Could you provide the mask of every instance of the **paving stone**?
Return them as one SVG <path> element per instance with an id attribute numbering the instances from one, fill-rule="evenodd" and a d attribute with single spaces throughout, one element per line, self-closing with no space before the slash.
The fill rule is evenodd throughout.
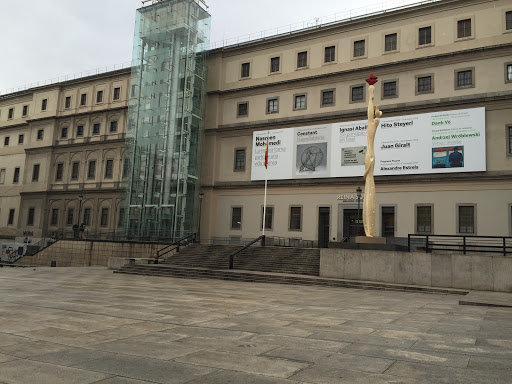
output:
<path id="1" fill-rule="evenodd" d="M 245 356 L 241 358 L 236 354 L 221 352 L 209 352 L 202 351 L 175 359 L 175 361 L 186 363 L 213 367 L 255 374 L 285 378 L 289 377 L 296 372 L 309 366 L 309 364 L 294 362 L 280 359 L 276 359 L 260 356 Z"/>
<path id="2" fill-rule="evenodd" d="M 0 364 L 0 378 L 7 383 L 12 384 L 26 384 L 30 383 L 45 384 L 90 384 L 109 377 L 110 375 L 97 372 L 93 372 L 85 370 L 38 362 L 27 360 L 17 360 L 12 362 L 8 362 Z"/>
<path id="3" fill-rule="evenodd" d="M 259 335 L 244 339 L 246 341 L 265 344 L 275 344 L 281 346 L 286 346 L 295 348 L 312 349 L 317 349 L 336 352 L 341 350 L 351 343 L 347 343 L 327 340 L 319 340 L 307 338 L 302 338 L 286 336 L 266 335 Z"/>
<path id="4" fill-rule="evenodd" d="M 54 364 L 58 365 L 71 366 L 84 362 L 101 358 L 108 358 L 114 355 L 111 353 L 105 352 L 98 350 L 71 347 L 66 349 L 59 351 L 31 357 L 29 358 L 32 360 Z"/>
<path id="5" fill-rule="evenodd" d="M 433 384 L 432 382 L 410 378 L 393 376 L 385 374 L 377 374 L 367 373 L 343 369 L 338 369 L 333 367 L 317 366 L 311 367 L 313 368 L 306 369 L 288 379 L 303 382 L 325 384 Z"/>
<path id="6" fill-rule="evenodd" d="M 420 340 L 424 340 L 434 342 L 445 342 L 461 344 L 475 345 L 476 341 L 476 338 L 465 337 L 461 336 L 450 336 L 438 334 L 417 332 L 413 332 L 396 330 L 382 330 L 372 333 L 373 335 L 391 338 L 397 338 L 417 341 Z"/>
<path id="7" fill-rule="evenodd" d="M 402 377 L 407 377 L 419 380 L 428 380 L 431 382 L 439 384 L 466 384 L 470 383 L 475 384 L 510 384 L 510 376 L 507 377 L 487 371 L 484 372 L 475 370 L 446 367 L 442 367 L 434 365 L 413 363 L 397 361 L 385 373 Z"/>
<path id="8" fill-rule="evenodd" d="M 363 344 L 353 344 L 343 349 L 343 353 L 368 356 L 383 357 L 396 360 L 416 362 L 455 367 L 459 367 L 463 368 L 467 366 L 469 360 L 469 356 L 457 354 L 442 353 L 437 351 L 416 351 L 409 349 L 401 349 L 378 346 Z"/>
<path id="9" fill-rule="evenodd" d="M 6 362 L 8 361 L 12 361 L 17 359 L 17 357 L 4 354 L 0 353 L 0 363 Z"/>
<path id="10" fill-rule="evenodd" d="M 274 378 L 266 376 L 246 374 L 247 373 L 229 371 L 221 370 L 192 381 L 186 384 L 298 384 L 298 382 L 285 379 Z"/>
<path id="11" fill-rule="evenodd" d="M 119 340 L 111 342 L 92 345 L 92 347 L 99 350 L 116 353 L 143 357 L 147 357 L 156 359 L 167 360 L 186 355 L 197 351 L 199 349 L 182 344 L 170 342 L 168 343 L 161 343 L 127 340 Z"/>
<path id="12" fill-rule="evenodd" d="M 350 334 L 346 333 L 334 332 L 318 332 L 314 334 L 309 338 L 337 341 L 340 341 L 350 343 L 359 343 L 366 344 L 387 346 L 392 347 L 409 348 L 416 343 L 410 340 L 382 337 L 370 335 Z"/>
<path id="13" fill-rule="evenodd" d="M 33 341 L 35 342 L 22 343 L 8 346 L 4 347 L 0 347 L 0 352 L 5 354 L 14 356 L 24 358 L 55 352 L 61 351 L 69 348 L 69 346 L 43 341 Z"/>
<path id="14" fill-rule="evenodd" d="M 458 353 L 470 355 L 477 355 L 489 357 L 494 356 L 501 358 L 512 358 L 512 349 L 510 350 L 505 349 L 501 348 L 493 348 L 481 346 L 467 346 L 459 344 L 455 344 L 435 343 L 424 341 L 418 341 L 411 349 L 418 350 L 432 350 L 445 352 Z"/>
<path id="15" fill-rule="evenodd" d="M 196 378 L 213 372 L 215 369 L 210 368 L 177 363 L 176 362 L 159 360 L 125 355 L 115 355 L 107 359 L 92 360 L 78 364 L 75 366 L 87 370 L 108 373 L 108 374 L 121 376 L 139 380 L 154 382 L 164 384 L 179 384 L 188 382 Z"/>
<path id="16" fill-rule="evenodd" d="M 478 356 L 471 356 L 467 367 L 470 369 L 496 372 L 497 371 L 508 371 L 512 378 L 512 359 L 502 359 L 494 357 L 493 358 L 489 358 Z"/>
<path id="17" fill-rule="evenodd" d="M 0 347 L 1 347 L 18 344 L 19 343 L 23 343 L 31 341 L 32 339 L 28 337 L 23 337 L 10 334 L 6 333 L 0 332 Z"/>
<path id="18" fill-rule="evenodd" d="M 242 340 L 234 340 L 236 341 L 209 338 L 187 337 L 179 340 L 176 342 L 190 347 L 203 350 L 227 352 L 251 355 L 259 355 L 265 352 L 270 351 L 279 347 L 279 345 L 273 344 L 260 344 Z"/>
<path id="19" fill-rule="evenodd" d="M 99 381 L 93 384 L 154 384 L 154 382 L 144 381 L 137 380 L 124 377 L 117 376 L 111 378 Z"/>
<path id="20" fill-rule="evenodd" d="M 185 335 L 189 336 L 215 338 L 233 340 L 238 340 L 249 337 L 255 335 L 253 333 L 231 330 L 210 328 L 194 327 L 184 327 L 180 326 L 172 329 L 168 332 L 180 335 Z"/>

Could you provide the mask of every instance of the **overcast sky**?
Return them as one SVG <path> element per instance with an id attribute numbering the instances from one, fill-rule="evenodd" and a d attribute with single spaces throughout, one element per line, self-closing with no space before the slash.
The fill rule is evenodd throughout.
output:
<path id="1" fill-rule="evenodd" d="M 77 73 L 82 73 L 104 67 L 131 62 L 135 12 L 141 5 L 141 0 L 0 0 L 0 45 L 2 49 L 0 64 L 0 93 L 13 88 Z M 256 1 L 240 0 L 207 0 L 212 18 L 211 40 L 213 44 L 223 41 L 252 34 L 254 38 L 261 36 L 263 30 L 267 36 L 275 31 L 283 32 L 291 25 L 311 25 L 315 23 L 333 20 L 334 15 L 339 19 L 347 16 L 414 3 L 419 0 L 360 0 L 356 2 L 347 0 L 260 0 Z"/>

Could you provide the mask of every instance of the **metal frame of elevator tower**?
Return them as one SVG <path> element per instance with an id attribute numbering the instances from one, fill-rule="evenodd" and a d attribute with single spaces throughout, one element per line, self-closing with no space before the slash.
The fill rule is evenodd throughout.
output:
<path id="1" fill-rule="evenodd" d="M 127 129 L 127 152 L 131 170 L 123 203 L 128 212 L 125 228 L 128 237 L 134 239 L 176 239 L 197 229 L 201 147 L 204 125 L 206 91 L 207 57 L 209 45 L 210 16 L 202 4 L 194 0 L 162 0 L 137 10 L 131 79 L 131 96 L 129 105 Z"/>

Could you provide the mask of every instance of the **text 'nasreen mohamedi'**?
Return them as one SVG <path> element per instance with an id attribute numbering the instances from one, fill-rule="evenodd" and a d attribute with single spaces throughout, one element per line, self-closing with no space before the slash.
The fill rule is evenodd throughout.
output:
<path id="1" fill-rule="evenodd" d="M 271 136 L 269 137 L 268 138 L 268 142 L 269 146 L 272 146 L 281 145 L 281 140 L 276 140 L 276 136 Z M 258 146 L 266 146 L 267 142 L 267 137 L 256 137 L 256 141 L 255 145 Z M 277 141 L 272 141 L 275 140 Z"/>

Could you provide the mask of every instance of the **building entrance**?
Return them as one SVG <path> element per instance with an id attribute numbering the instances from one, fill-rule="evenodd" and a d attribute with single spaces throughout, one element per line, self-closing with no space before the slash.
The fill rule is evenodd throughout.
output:
<path id="1" fill-rule="evenodd" d="M 319 208 L 318 231 L 318 248 L 327 248 L 329 240 L 330 232 L 330 207 L 321 207 Z"/>
<path id="2" fill-rule="evenodd" d="M 344 238 L 348 237 L 352 237 L 359 236 L 364 232 L 362 222 L 362 216 L 360 219 L 358 216 L 358 209 L 343 209 L 343 236 Z M 362 209 L 361 212 L 362 215 Z"/>

